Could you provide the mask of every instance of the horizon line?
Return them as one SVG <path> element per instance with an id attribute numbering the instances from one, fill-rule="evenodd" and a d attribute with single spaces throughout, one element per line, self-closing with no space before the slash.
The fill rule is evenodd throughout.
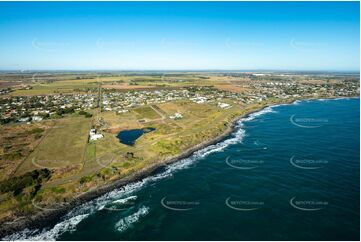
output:
<path id="1" fill-rule="evenodd" d="M 311 70 L 303 69 L 296 70 L 288 69 L 0 69 L 0 72 L 20 72 L 25 73 L 38 71 L 39 72 L 48 72 L 46 71 L 53 72 L 266 72 L 292 72 L 296 73 L 303 72 L 315 73 L 320 72 L 337 73 L 341 72 L 342 73 L 360 73 L 360 70 L 351 70 L 331 69 L 333 70 L 327 69 Z"/>

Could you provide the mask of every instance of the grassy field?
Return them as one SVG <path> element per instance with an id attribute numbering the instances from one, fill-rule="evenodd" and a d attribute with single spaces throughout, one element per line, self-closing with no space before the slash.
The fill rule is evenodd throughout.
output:
<path id="1" fill-rule="evenodd" d="M 117 132 L 126 129 L 148 127 L 152 127 L 157 129 L 140 137 L 136 142 L 134 146 L 119 145 L 118 141 L 115 137 L 115 132 L 113 136 L 108 136 L 96 143 L 97 155 L 104 154 L 110 150 L 116 150 L 124 155 L 128 152 L 132 152 L 138 161 L 146 163 L 156 162 L 160 159 L 164 159 L 179 154 L 185 149 L 190 147 L 224 131 L 227 127 L 223 122 L 229 122 L 232 117 L 242 112 L 237 106 L 232 109 L 223 110 L 213 105 L 207 105 L 197 104 L 187 101 L 181 101 L 179 102 L 173 102 L 156 105 L 152 108 L 148 106 L 132 110 L 132 113 L 118 114 L 119 115 L 101 114 L 105 121 L 109 126 L 109 130 L 117 130 Z M 173 120 L 168 117 L 176 112 L 183 113 L 183 118 L 178 120 Z M 134 116 L 138 118 L 153 118 L 149 122 L 143 123 L 135 123 Z M 131 124 L 137 124 L 132 126 L 120 126 L 115 120 L 120 120 L 124 123 Z M 163 118 L 159 118 L 160 116 L 155 112 L 153 108 L 157 108 L 158 112 L 163 113 Z M 118 159 L 123 162 L 127 159 Z M 113 160 L 113 164 L 117 163 Z"/>
<path id="2" fill-rule="evenodd" d="M 144 167 L 164 159 L 180 154 L 183 150 L 221 133 L 227 128 L 224 122 L 229 122 L 233 117 L 243 112 L 239 107 L 223 110 L 214 105 L 197 104 L 187 101 L 179 101 L 150 106 L 146 106 L 134 109 L 127 113 L 117 114 L 110 112 L 104 112 L 95 117 L 103 120 L 104 126 L 102 130 L 105 137 L 97 141 L 88 143 L 84 149 L 84 166 L 77 172 L 72 174 L 67 178 L 60 178 L 57 182 L 51 181 L 47 186 L 53 186 L 64 185 L 69 182 L 78 180 L 84 177 L 88 177 L 88 184 L 97 184 L 126 175 L 140 167 Z M 134 146 L 128 146 L 120 143 L 116 136 L 121 130 L 135 129 L 146 127 L 152 127 L 157 130 L 143 135 L 136 141 Z M 173 120 L 168 117 L 176 112 L 181 112 L 184 117 L 178 120 Z M 99 173 L 107 173 L 107 179 L 99 179 Z M 149 120 L 144 123 L 139 123 L 138 119 Z M 163 114 L 162 118 L 154 109 Z M 75 159 L 75 154 L 68 159 Z M 34 155 L 41 151 L 39 148 L 39 151 L 35 151 Z M 46 153 L 52 157 L 57 156 Z M 77 152 L 79 158 L 82 155 Z M 78 163 L 72 162 L 73 165 Z M 132 156 L 128 156 L 131 152 Z M 74 189 L 78 189 L 75 185 Z"/>
<path id="3" fill-rule="evenodd" d="M 102 128 L 108 132 L 114 134 L 119 132 L 120 130 L 133 129 L 141 128 L 142 126 L 138 121 L 138 116 L 137 118 L 138 113 L 130 112 L 124 113 L 120 115 L 113 112 L 102 112 L 97 116 L 103 120 L 104 120 L 105 124 Z"/>
<path id="4" fill-rule="evenodd" d="M 69 117 L 71 118 L 60 119 L 53 125 L 43 138 L 32 154 L 28 156 L 26 160 L 18 167 L 16 174 L 19 175 L 31 170 L 43 167 L 58 169 L 70 166 L 77 166 L 82 165 L 88 138 L 88 133 L 91 126 L 91 119 L 82 117 Z"/>
<path id="5" fill-rule="evenodd" d="M 49 129 L 53 124 L 53 122 L 47 122 L 45 123 L 38 123 L 29 125 L 25 124 L 16 124 L 12 125 L 0 126 L 0 180 L 6 179 L 10 177 L 15 173 L 16 169 L 22 162 L 25 159 L 30 155 L 37 146 Z"/>
<path id="6" fill-rule="evenodd" d="M 149 120 L 160 119 L 161 117 L 156 111 L 149 106 L 143 106 L 145 107 L 140 107 L 133 110 L 133 111 L 138 119 L 142 119 Z"/>
<path id="7" fill-rule="evenodd" d="M 31 95 L 42 95 L 61 94 L 79 92 L 83 92 L 89 89 L 93 89 L 97 88 L 97 83 L 93 81 L 94 82 L 84 83 L 61 81 L 55 82 L 47 84 L 33 84 L 31 85 L 32 89 L 26 90 L 16 90 L 10 94 L 14 96 Z"/>

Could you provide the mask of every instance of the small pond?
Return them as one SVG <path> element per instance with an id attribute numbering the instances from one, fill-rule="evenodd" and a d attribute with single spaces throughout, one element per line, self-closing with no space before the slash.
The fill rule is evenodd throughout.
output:
<path id="1" fill-rule="evenodd" d="M 138 138 L 142 136 L 143 134 L 151 132 L 155 130 L 155 128 L 149 127 L 145 127 L 147 128 L 138 129 L 126 130 L 120 131 L 116 137 L 119 139 L 120 143 L 121 143 L 132 146 Z"/>

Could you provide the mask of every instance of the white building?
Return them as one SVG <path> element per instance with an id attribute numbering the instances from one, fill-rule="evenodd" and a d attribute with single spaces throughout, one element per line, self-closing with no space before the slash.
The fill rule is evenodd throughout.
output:
<path id="1" fill-rule="evenodd" d="M 40 121 L 44 119 L 40 116 L 33 116 L 32 119 L 32 121 Z"/>
<path id="2" fill-rule="evenodd" d="M 22 122 L 26 122 L 30 121 L 30 117 L 24 117 L 26 118 L 21 118 L 17 121 Z"/>
<path id="3" fill-rule="evenodd" d="M 177 112 L 178 113 L 173 114 L 175 115 L 169 116 L 170 119 L 179 119 L 183 118 L 182 114 Z"/>
<path id="4" fill-rule="evenodd" d="M 90 141 L 94 141 L 100 139 L 104 137 L 103 134 L 96 134 L 96 128 L 95 130 L 94 128 L 90 130 L 89 135 L 89 139 Z"/>
<path id="5" fill-rule="evenodd" d="M 230 107 L 230 105 L 226 103 L 223 103 L 219 102 L 218 104 L 218 108 L 219 107 L 223 109 L 226 109 Z"/>
<path id="6" fill-rule="evenodd" d="M 118 110 L 118 113 L 125 113 L 129 111 L 130 110 L 124 109 L 120 110 Z"/>

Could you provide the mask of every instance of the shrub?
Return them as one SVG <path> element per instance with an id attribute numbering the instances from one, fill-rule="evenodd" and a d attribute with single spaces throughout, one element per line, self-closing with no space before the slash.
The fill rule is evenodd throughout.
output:
<path id="1" fill-rule="evenodd" d="M 83 111 L 79 111 L 78 113 L 79 115 L 83 115 L 87 118 L 93 117 L 91 116 L 93 115 L 89 113 L 82 110 Z"/>
<path id="2" fill-rule="evenodd" d="M 25 132 L 28 134 L 39 134 L 43 132 L 45 130 L 41 128 L 35 128 L 27 131 Z"/>
<path id="3" fill-rule="evenodd" d="M 0 182 L 0 192 L 4 193 L 8 192 L 12 192 L 16 196 L 22 193 L 23 189 L 24 189 L 35 184 L 35 188 L 34 193 L 35 193 L 40 189 L 42 180 L 50 178 L 51 173 L 48 169 L 44 169 L 31 171 L 24 174 L 20 176 L 14 177 L 12 177 L 4 181 Z"/>
<path id="4" fill-rule="evenodd" d="M 65 193 L 65 188 L 61 187 L 54 187 L 50 189 L 53 191 L 51 192 L 58 193 Z"/>
<path id="5" fill-rule="evenodd" d="M 82 110 L 77 113 L 80 115 L 86 115 L 88 113 Z"/>
<path id="6" fill-rule="evenodd" d="M 82 178 L 81 176 L 80 183 L 81 184 L 83 184 L 91 181 L 92 180 L 92 176 L 83 176 Z"/>
<path id="7" fill-rule="evenodd" d="M 65 108 L 64 111 L 65 114 L 74 113 L 74 107 L 70 107 L 72 108 Z"/>
<path id="8" fill-rule="evenodd" d="M 6 160 L 12 160 L 10 161 L 19 159 L 23 156 L 21 152 L 21 151 L 15 151 L 15 152 L 2 155 L 4 156 L 2 157 Z"/>
<path id="9" fill-rule="evenodd" d="M 126 158 L 130 159 L 133 158 L 134 158 L 134 153 L 132 152 L 127 152 L 126 154 Z"/>

